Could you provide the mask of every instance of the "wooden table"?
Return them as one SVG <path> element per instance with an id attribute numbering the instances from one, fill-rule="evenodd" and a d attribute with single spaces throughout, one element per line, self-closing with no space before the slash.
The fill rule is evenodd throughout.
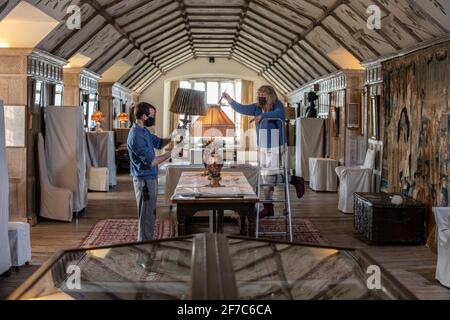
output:
<path id="1" fill-rule="evenodd" d="M 210 184 L 207 176 L 202 176 L 202 172 L 191 172 L 187 171 L 182 173 L 179 181 L 171 201 L 177 205 L 178 235 L 181 236 L 186 234 L 186 224 L 188 219 L 192 217 L 199 211 L 213 211 L 212 218 L 210 223 L 214 232 L 222 233 L 223 227 L 224 211 L 229 210 L 237 212 L 240 216 L 241 220 L 241 235 L 254 236 L 255 230 L 255 205 L 258 201 L 258 197 L 242 172 L 230 172 L 222 173 L 222 179 L 221 184 L 225 187 L 211 188 L 206 186 Z M 247 221 L 248 219 L 248 232 L 247 229 Z"/>

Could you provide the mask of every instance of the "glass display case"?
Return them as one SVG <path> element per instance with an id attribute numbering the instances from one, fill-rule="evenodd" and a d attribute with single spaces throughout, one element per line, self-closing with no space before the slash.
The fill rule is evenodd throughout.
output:
<path id="1" fill-rule="evenodd" d="M 9 297 L 13 300 L 64 300 L 81 299 L 96 300 L 114 299 L 137 300 L 148 299 L 205 300 L 312 300 L 316 299 L 337 300 L 369 300 L 414 299 L 417 298 L 362 251 L 320 247 L 283 242 L 252 239 L 218 234 L 200 234 L 186 237 L 147 242 L 94 248 L 68 250 L 60 253 L 46 263 L 25 283 Z"/>

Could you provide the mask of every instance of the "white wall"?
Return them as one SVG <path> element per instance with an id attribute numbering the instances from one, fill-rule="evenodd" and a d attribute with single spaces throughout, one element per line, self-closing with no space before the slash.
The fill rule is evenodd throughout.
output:
<path id="1" fill-rule="evenodd" d="M 192 60 L 170 71 L 155 82 L 140 95 L 140 101 L 151 103 L 157 108 L 156 133 L 159 136 L 168 136 L 169 132 L 169 120 L 170 114 L 169 109 L 170 81 L 179 80 L 201 78 L 223 78 L 249 80 L 254 81 L 255 85 L 255 97 L 256 91 L 261 85 L 268 84 L 266 80 L 261 77 L 259 77 L 257 73 L 234 60 L 222 59 L 216 58 L 215 64 L 209 63 L 208 58 L 197 58 L 196 60 Z"/>

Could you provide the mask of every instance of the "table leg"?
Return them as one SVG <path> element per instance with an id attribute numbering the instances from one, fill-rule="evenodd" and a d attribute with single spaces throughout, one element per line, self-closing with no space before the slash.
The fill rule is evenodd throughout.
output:
<path id="1" fill-rule="evenodd" d="M 177 205 L 177 211 L 178 229 L 178 236 L 182 236 L 186 235 L 186 217 L 183 210 L 183 206 L 181 205 Z"/>
<path id="2" fill-rule="evenodd" d="M 217 213 L 217 233 L 223 233 L 224 217 L 224 210 L 218 210 Z"/>
<path id="3" fill-rule="evenodd" d="M 248 236 L 251 237 L 255 237 L 256 221 L 256 209 L 254 205 L 252 205 L 248 207 L 248 215 L 247 215 L 249 227 L 248 225 Z"/>

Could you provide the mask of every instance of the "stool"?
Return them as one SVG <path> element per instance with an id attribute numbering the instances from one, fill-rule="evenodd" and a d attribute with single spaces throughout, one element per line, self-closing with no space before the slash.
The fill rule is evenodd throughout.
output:
<path id="1" fill-rule="evenodd" d="M 28 223 L 18 222 L 8 222 L 8 232 L 11 254 L 11 262 L 12 266 L 17 268 L 24 265 L 29 263 L 31 260 L 31 255 L 30 232 L 30 226 Z"/>

